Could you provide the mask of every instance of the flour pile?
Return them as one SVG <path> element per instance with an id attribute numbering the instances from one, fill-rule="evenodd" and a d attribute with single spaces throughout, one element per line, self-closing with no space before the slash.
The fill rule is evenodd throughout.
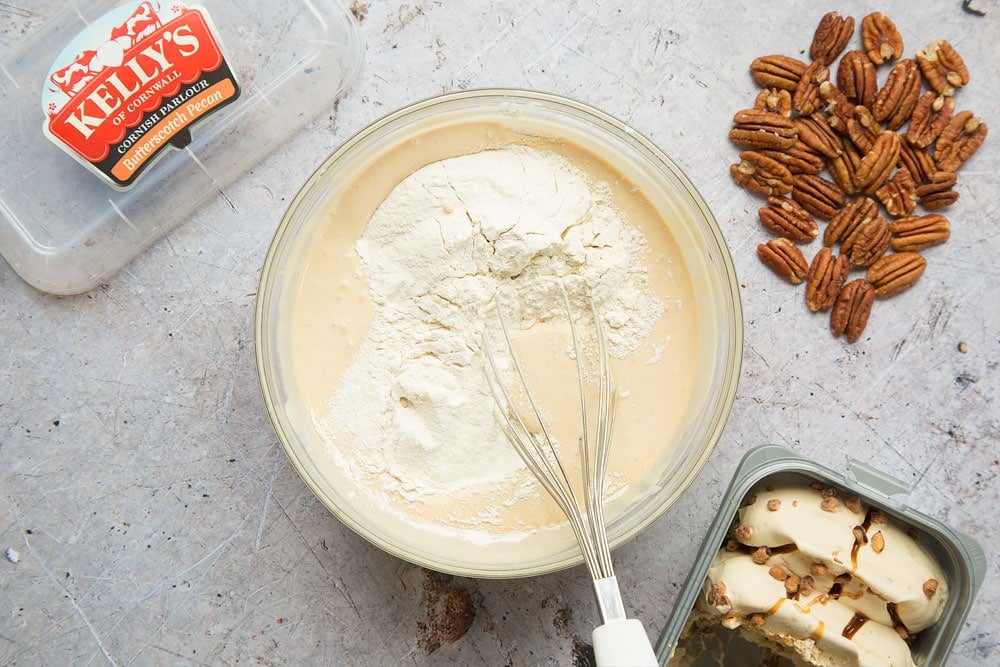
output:
<path id="1" fill-rule="evenodd" d="M 318 426 L 335 441 L 351 443 L 351 447 L 331 448 L 340 465 L 358 479 L 377 480 L 377 492 L 414 501 L 529 476 L 493 419 L 493 401 L 484 377 L 480 347 L 486 313 L 496 292 L 514 295 L 509 319 L 517 326 L 545 320 L 563 312 L 560 282 L 573 294 L 589 294 L 603 319 L 611 355 L 624 358 L 646 338 L 665 309 L 648 291 L 644 258 L 646 239 L 611 204 L 608 186 L 590 181 L 581 170 L 557 153 L 515 145 L 442 160 L 419 169 L 397 185 L 376 211 L 356 245 L 375 308 L 370 330 L 327 405 L 331 416 Z"/>

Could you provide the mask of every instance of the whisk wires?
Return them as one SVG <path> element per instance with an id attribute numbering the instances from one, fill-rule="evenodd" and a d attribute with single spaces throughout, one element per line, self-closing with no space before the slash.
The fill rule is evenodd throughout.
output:
<path id="1" fill-rule="evenodd" d="M 617 394 L 611 384 L 606 338 L 593 302 L 588 301 L 595 325 L 598 380 L 598 401 L 595 429 L 589 427 L 583 351 L 566 288 L 560 284 L 564 306 L 569 324 L 575 361 L 580 402 L 581 432 L 578 443 L 582 476 L 582 504 L 543 417 L 513 345 L 511 333 L 498 296 L 494 298 L 501 330 L 517 383 L 525 397 L 540 431 L 538 436 L 532 434 L 521 414 L 513 408 L 511 393 L 501 378 L 496 357 L 485 332 L 482 340 L 490 371 L 487 377 L 501 428 L 528 468 L 565 515 L 576 537 L 593 580 L 614 577 L 604 520 L 603 501 L 609 446 L 613 428 Z"/>

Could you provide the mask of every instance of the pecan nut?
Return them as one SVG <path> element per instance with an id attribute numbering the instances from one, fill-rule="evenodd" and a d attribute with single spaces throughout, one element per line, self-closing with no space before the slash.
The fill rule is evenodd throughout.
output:
<path id="1" fill-rule="evenodd" d="M 730 172 L 733 179 L 737 184 L 765 196 L 782 195 L 790 193 L 793 187 L 793 176 L 786 166 L 756 151 L 745 151 L 740 153 L 740 162 L 730 166 Z"/>
<path id="2" fill-rule="evenodd" d="M 846 334 L 847 340 L 852 344 L 860 338 L 868 322 L 875 297 L 874 289 L 866 279 L 859 278 L 844 285 L 840 291 L 832 308 L 830 323 L 831 331 L 834 337 L 839 337 Z"/>
<path id="3" fill-rule="evenodd" d="M 810 57 L 814 60 L 818 60 L 827 66 L 838 57 L 852 37 L 855 29 L 855 19 L 849 16 L 841 17 L 835 10 L 824 14 L 815 31 L 810 48 Z"/>
<path id="4" fill-rule="evenodd" d="M 907 141 L 912 145 L 923 148 L 934 142 L 942 132 L 952 118 L 954 111 L 954 102 L 953 98 L 935 94 L 931 91 L 927 91 L 919 98 L 917 103 L 914 107 L 906 134 Z"/>
<path id="5" fill-rule="evenodd" d="M 893 21 L 879 12 L 873 12 L 862 19 L 861 28 L 862 43 L 868 58 L 877 65 L 900 58 L 903 52 L 903 40 Z"/>
<path id="6" fill-rule="evenodd" d="M 758 245 L 757 250 L 759 259 L 778 276 L 793 284 L 798 284 L 805 280 L 809 267 L 800 249 L 788 239 L 780 237 Z"/>
<path id="7" fill-rule="evenodd" d="M 853 50 L 845 53 L 841 59 L 837 72 L 837 86 L 849 100 L 857 104 L 869 107 L 873 101 L 878 89 L 876 69 L 874 64 L 862 50 Z"/>
<path id="8" fill-rule="evenodd" d="M 750 66 L 750 72 L 754 80 L 761 86 L 765 88 L 776 88 L 790 91 L 794 91 L 808 66 L 805 62 L 788 56 L 775 54 L 763 56 L 754 59 Z"/>
<path id="9" fill-rule="evenodd" d="M 947 218 L 940 214 L 933 213 L 921 216 L 912 216 L 900 218 L 890 223 L 889 228 L 893 236 L 891 243 L 893 250 L 900 252 L 910 251 L 917 252 L 933 245 L 944 243 L 950 236 L 950 224 Z"/>
<path id="10" fill-rule="evenodd" d="M 883 131 L 881 124 L 876 120 L 867 106 L 858 105 L 853 108 L 852 116 L 847 123 L 847 134 L 850 139 L 861 151 L 868 152 L 877 138 Z"/>
<path id="11" fill-rule="evenodd" d="M 819 173 L 825 166 L 823 159 L 802 142 L 798 141 L 791 148 L 782 151 L 774 150 L 765 150 L 759 152 L 785 165 L 792 174 L 804 173 L 813 174 Z"/>
<path id="12" fill-rule="evenodd" d="M 871 197 L 861 196 L 849 200 L 831 219 L 824 232 L 823 241 L 824 245 L 830 246 L 849 238 L 859 226 L 878 215 L 878 205 Z"/>
<path id="13" fill-rule="evenodd" d="M 890 215 L 899 217 L 911 214 L 916 204 L 916 185 L 908 169 L 904 166 L 896 170 L 892 178 L 876 191 L 876 196 Z"/>
<path id="14" fill-rule="evenodd" d="M 901 143 L 900 158 L 900 165 L 906 169 L 912 177 L 915 183 L 921 184 L 930 182 L 934 175 L 938 170 L 937 166 L 932 155 L 927 149 L 911 146 L 906 142 Z"/>
<path id="15" fill-rule="evenodd" d="M 970 111 L 966 110 L 955 115 L 947 124 L 937 139 L 934 149 L 934 159 L 939 169 L 947 171 L 956 171 L 982 144 L 987 134 L 987 126 Z"/>
<path id="16" fill-rule="evenodd" d="M 932 177 L 931 182 L 918 186 L 915 193 L 918 200 L 923 207 L 929 210 L 937 210 L 948 207 L 959 199 L 959 193 L 953 189 L 957 179 L 957 173 L 946 171 L 939 171 Z"/>
<path id="17" fill-rule="evenodd" d="M 844 254 L 834 257 L 829 247 L 823 247 L 818 252 L 810 265 L 806 278 L 806 288 L 805 297 L 807 305 L 813 312 L 825 310 L 832 307 L 849 273 L 849 266 L 848 259 Z"/>
<path id="18" fill-rule="evenodd" d="M 845 194 L 853 194 L 859 190 L 857 183 L 857 169 L 862 157 L 855 146 L 851 141 L 844 139 L 842 143 L 842 153 L 836 157 L 829 160 L 827 167 L 834 180 Z"/>
<path id="19" fill-rule="evenodd" d="M 830 81 L 823 81 L 819 87 L 819 93 L 823 103 L 823 109 L 827 116 L 827 121 L 832 129 L 844 136 L 847 132 L 847 124 L 853 115 L 853 105 L 839 88 Z"/>
<path id="20" fill-rule="evenodd" d="M 950 96 L 954 95 L 956 89 L 969 83 L 969 72 L 962 58 L 947 40 L 936 40 L 927 45 L 924 50 L 917 52 L 916 60 L 930 88 L 941 95 Z"/>
<path id="21" fill-rule="evenodd" d="M 754 108 L 760 110 L 776 113 L 786 117 L 790 117 L 792 110 L 792 101 L 790 91 L 776 88 L 769 88 L 761 91 L 755 99 Z"/>
<path id="22" fill-rule="evenodd" d="M 809 212 L 804 209 L 796 201 L 782 197 L 768 197 L 769 206 L 759 209 L 758 213 L 761 224 L 777 236 L 786 238 L 794 242 L 806 243 L 816 238 L 818 234 L 818 225 Z"/>
<path id="23" fill-rule="evenodd" d="M 828 158 L 832 158 L 841 154 L 843 149 L 839 138 L 829 124 L 825 115 L 821 112 L 816 112 L 809 115 L 800 115 L 793 120 L 797 130 L 799 139 L 817 153 Z"/>
<path id="24" fill-rule="evenodd" d="M 803 115 L 808 115 L 818 110 L 822 104 L 819 92 L 819 88 L 822 83 L 829 80 L 829 68 L 818 60 L 810 64 L 802 75 L 793 93 L 793 109 Z"/>
<path id="25" fill-rule="evenodd" d="M 895 64 L 889 74 L 885 84 L 878 92 L 872 104 L 871 110 L 874 117 L 877 121 L 885 123 L 888 129 L 895 130 L 902 126 L 910 117 L 919 98 L 921 86 L 921 79 L 919 70 L 914 60 L 910 59 L 902 59 Z"/>
<path id="26" fill-rule="evenodd" d="M 780 114 L 756 109 L 747 109 L 736 112 L 733 121 L 734 125 L 729 134 L 730 139 L 736 144 L 743 147 L 755 149 L 764 149 L 783 150 L 793 147 L 797 138 L 797 129 L 792 120 Z"/>
<path id="27" fill-rule="evenodd" d="M 896 295 L 912 286 L 922 275 L 926 267 L 926 259 L 915 252 L 896 252 L 884 256 L 868 267 L 867 278 L 874 288 L 876 297 L 882 299 Z"/>
<path id="28" fill-rule="evenodd" d="M 809 174 L 797 174 L 792 177 L 793 186 L 791 192 L 792 198 L 813 215 L 824 220 L 830 220 L 843 205 L 845 200 L 845 194 L 836 184 L 817 175 Z"/>
<path id="29" fill-rule="evenodd" d="M 876 217 L 866 221 L 857 227 L 855 231 L 841 246 L 841 252 L 847 255 L 851 264 L 860 267 L 867 267 L 871 265 L 887 251 L 890 245 L 891 235 L 889 225 L 883 217 Z"/>
<path id="30" fill-rule="evenodd" d="M 900 148 L 900 140 L 898 135 L 891 131 L 885 131 L 877 138 L 869 152 L 863 156 L 857 167 L 856 176 L 856 185 L 868 194 L 873 194 L 889 179 L 899 160 Z"/>

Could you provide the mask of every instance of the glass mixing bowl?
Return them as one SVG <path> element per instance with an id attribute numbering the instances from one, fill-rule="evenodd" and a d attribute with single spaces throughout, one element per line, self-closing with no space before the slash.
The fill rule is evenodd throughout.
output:
<path id="1" fill-rule="evenodd" d="M 616 169 L 658 209 L 676 243 L 695 290 L 698 340 L 695 368 L 681 427 L 662 446 L 671 452 L 633 483 L 638 491 L 606 505 L 607 528 L 612 548 L 632 538 L 659 517 L 691 483 L 719 440 L 735 395 L 743 346 L 742 314 L 733 264 L 720 230 L 704 200 L 678 167 L 649 141 L 615 118 L 578 102 L 548 94 L 508 89 L 462 91 L 424 100 L 393 113 L 357 133 L 332 154 L 303 185 L 280 222 L 263 267 L 256 307 L 255 336 L 257 370 L 266 407 L 277 435 L 289 459 L 310 489 L 339 520 L 385 551 L 424 567 L 461 576 L 504 577 L 539 575 L 582 563 L 581 553 L 568 526 L 516 539 L 470 539 L 428 523 L 416 524 L 372 501 L 330 452 L 300 392 L 292 358 L 296 341 L 289 314 L 309 269 L 307 255 L 322 233 L 337 233 L 342 227 L 362 228 L 365 220 L 348 220 L 342 202 L 363 173 L 365 185 L 384 180 L 389 187 L 409 174 L 386 157 L 421 146 L 427 151 L 429 137 L 480 122 L 527 136 L 558 139 L 582 147 Z M 329 346 L 350 344 L 334 337 Z M 345 244 L 354 242 L 345 232 Z"/>

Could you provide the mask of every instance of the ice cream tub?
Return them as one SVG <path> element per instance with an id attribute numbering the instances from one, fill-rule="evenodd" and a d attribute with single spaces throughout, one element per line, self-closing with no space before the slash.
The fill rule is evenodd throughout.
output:
<path id="1" fill-rule="evenodd" d="M 664 665 L 712 665 L 773 664 L 890 664 L 945 665 L 987 571 L 984 549 L 970 537 L 910 507 L 896 497 L 907 493 L 910 486 L 856 460 L 848 464 L 852 476 L 844 475 L 778 446 L 768 445 L 751 450 L 741 462 L 711 524 L 673 612 L 656 644 L 657 659 Z"/>

